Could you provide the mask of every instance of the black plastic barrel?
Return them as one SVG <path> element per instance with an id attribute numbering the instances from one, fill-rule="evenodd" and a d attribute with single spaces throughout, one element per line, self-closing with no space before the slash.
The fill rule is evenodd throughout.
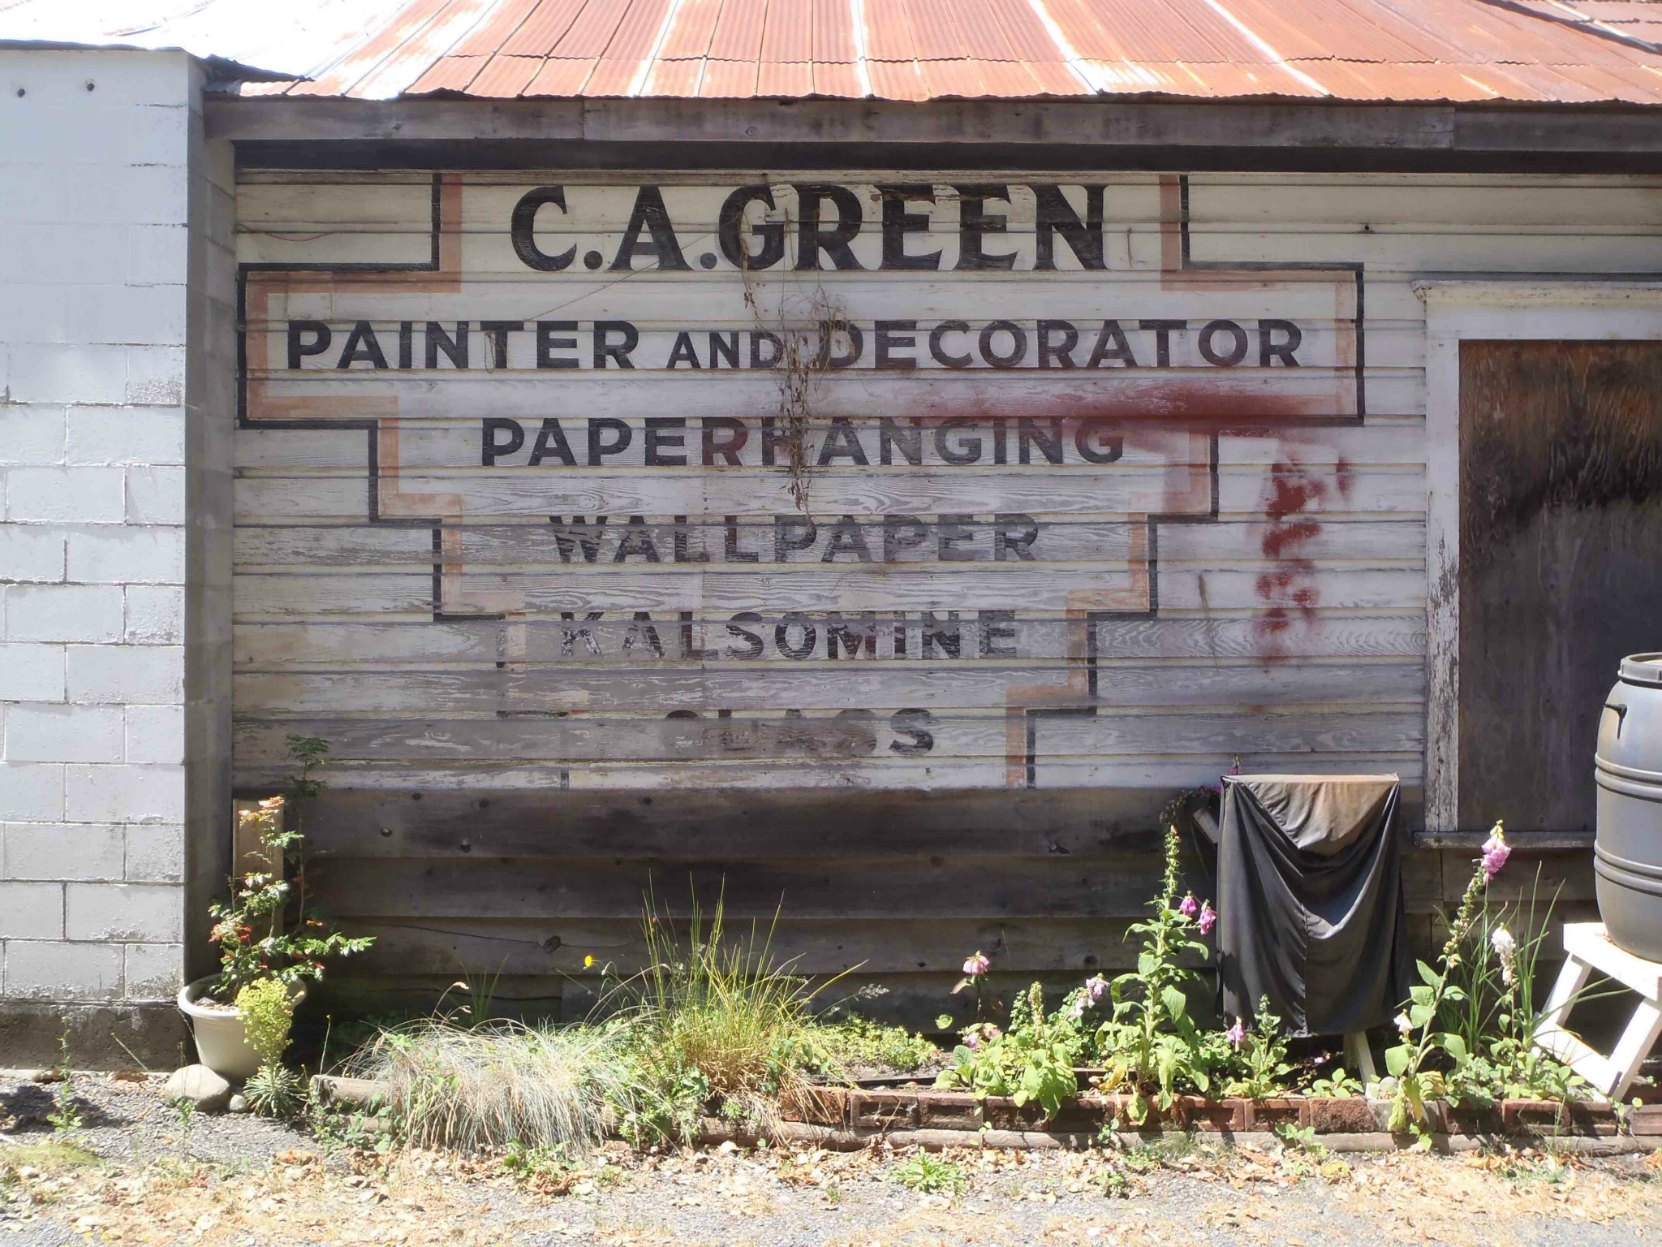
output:
<path id="1" fill-rule="evenodd" d="M 1648 960 L 1662 962 L 1662 652 L 1629 656 L 1620 663 L 1618 680 L 1608 696 L 1601 716 L 1595 763 L 1597 810 L 1595 857 L 1596 894 L 1601 916 L 1611 939 L 1621 947 Z"/>

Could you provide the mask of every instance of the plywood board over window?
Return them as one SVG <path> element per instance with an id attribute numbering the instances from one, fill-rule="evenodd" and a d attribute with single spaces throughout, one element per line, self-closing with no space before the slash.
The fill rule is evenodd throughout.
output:
<path id="1" fill-rule="evenodd" d="M 1600 708 L 1623 655 L 1662 648 L 1662 342 L 1465 341 L 1460 350 L 1460 825 L 1473 828 L 1504 815 L 1515 829 L 1592 833 L 1595 807 L 1591 770 Z"/>

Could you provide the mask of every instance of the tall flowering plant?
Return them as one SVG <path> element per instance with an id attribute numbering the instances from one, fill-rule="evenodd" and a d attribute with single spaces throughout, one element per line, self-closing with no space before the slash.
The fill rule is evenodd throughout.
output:
<path id="1" fill-rule="evenodd" d="M 268 979 L 290 987 L 321 977 L 328 957 L 352 955 L 369 949 L 374 937 L 349 937 L 330 929 L 323 920 L 307 913 L 303 834 L 297 821 L 287 826 L 285 810 L 315 796 L 323 785 L 311 773 L 326 759 L 328 744 L 314 738 L 290 738 L 290 755 L 300 767 L 285 796 L 270 797 L 239 816 L 239 825 L 254 835 L 274 869 L 246 872 L 231 880 L 230 900 L 210 905 L 211 939 L 220 949 L 221 971 L 211 993 L 220 1002 L 232 1005 L 245 987 Z"/>
<path id="2" fill-rule="evenodd" d="M 1505 865 L 1511 853 L 1501 822 L 1497 822 L 1483 844 L 1435 968 L 1422 961 L 1416 962 L 1420 982 L 1411 988 L 1409 1002 L 1396 1019 L 1400 1042 L 1385 1052 L 1387 1071 L 1398 1081 L 1393 1094 L 1389 1127 L 1394 1133 L 1411 1131 L 1428 1143 L 1426 1101 L 1438 1098 L 1446 1090 L 1443 1074 L 1425 1068 L 1427 1059 L 1439 1050 L 1459 1064 L 1469 1058 L 1466 1042 L 1458 1033 L 1436 1029 L 1439 1013 L 1447 1005 L 1463 1000 L 1466 992 L 1454 980 L 1453 972 L 1460 966 L 1460 952 L 1482 910 L 1486 890 Z"/>
<path id="3" fill-rule="evenodd" d="M 1119 976 L 1110 985 L 1111 1015 L 1099 1028 L 1094 1040 L 1107 1071 L 1102 1083 L 1105 1090 L 1124 1088 L 1134 1093 L 1129 1115 L 1140 1124 L 1153 1106 L 1168 1110 L 1179 1091 L 1190 1088 L 1209 1093 L 1214 1072 L 1230 1063 L 1235 1047 L 1225 1035 L 1204 1029 L 1189 1011 L 1185 986 L 1201 976 L 1178 961 L 1185 952 L 1205 956 L 1208 948 L 1201 941 L 1218 919 L 1215 910 L 1189 893 L 1179 898 L 1180 844 L 1175 826 L 1168 823 L 1165 839 L 1165 861 L 1160 893 L 1150 901 L 1150 918 L 1129 928 L 1128 934 L 1142 937 L 1136 971 Z"/>

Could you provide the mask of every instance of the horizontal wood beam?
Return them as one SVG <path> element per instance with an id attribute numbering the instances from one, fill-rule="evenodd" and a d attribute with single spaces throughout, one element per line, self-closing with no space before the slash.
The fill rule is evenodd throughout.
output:
<path id="1" fill-rule="evenodd" d="M 419 145 L 467 144 L 477 152 L 500 151 L 516 162 L 534 152 L 556 165 L 573 165 L 572 147 L 589 144 L 655 152 L 658 163 L 687 156 L 692 145 L 819 152 L 839 146 L 928 146 L 921 154 L 941 165 L 955 162 L 957 147 L 1006 147 L 1018 154 L 1051 147 L 1077 153 L 1166 153 L 1169 164 L 1175 152 L 1338 152 L 1463 154 L 1474 158 L 1543 153 L 1575 158 L 1662 156 L 1662 108 L 1256 102 L 987 101 L 947 100 L 918 104 L 873 101 L 681 100 L 362 100 L 276 97 L 223 98 L 207 101 L 208 137 L 288 150 L 301 143 L 318 155 L 345 147 L 390 143 L 419 151 Z"/>

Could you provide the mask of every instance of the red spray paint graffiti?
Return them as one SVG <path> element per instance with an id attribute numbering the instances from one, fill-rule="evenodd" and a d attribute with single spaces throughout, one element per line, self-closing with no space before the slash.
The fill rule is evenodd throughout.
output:
<path id="1" fill-rule="evenodd" d="M 1320 596 L 1314 573 L 1314 563 L 1304 551 L 1323 532 L 1320 522 L 1306 513 L 1327 499 L 1330 486 L 1290 456 L 1272 465 L 1265 515 L 1268 522 L 1261 540 L 1261 552 L 1274 563 L 1274 569 L 1258 575 L 1254 589 L 1266 605 L 1255 621 L 1255 630 L 1262 642 L 1264 658 L 1279 662 L 1289 656 L 1290 631 L 1299 620 L 1308 628 L 1315 624 Z M 1341 464 L 1336 472 L 1340 493 L 1349 493 L 1349 466 Z"/>

